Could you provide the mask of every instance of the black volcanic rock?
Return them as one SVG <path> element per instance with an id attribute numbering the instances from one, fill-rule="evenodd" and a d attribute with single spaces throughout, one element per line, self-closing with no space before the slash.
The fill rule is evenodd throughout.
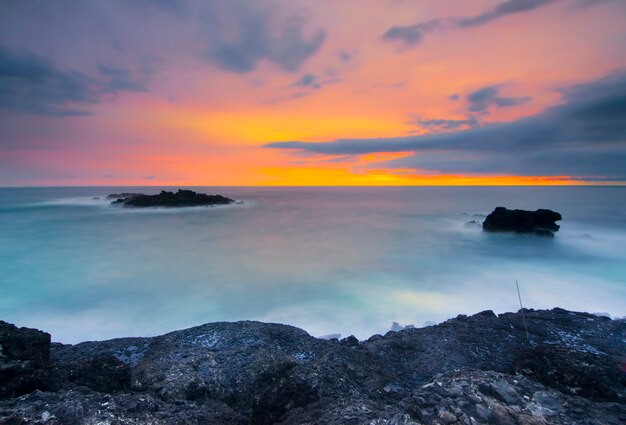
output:
<path id="1" fill-rule="evenodd" d="M 46 374 L 41 371 L 48 365 L 50 353 L 50 334 L 38 330 L 27 328 L 20 328 L 0 320 L 0 399 L 28 393 L 40 388 L 47 388 Z"/>
<path id="2" fill-rule="evenodd" d="M 130 194 L 119 194 L 122 195 L 133 195 L 128 197 L 122 197 L 112 202 L 113 205 L 121 205 L 125 207 L 188 207 L 201 206 L 224 205 L 235 203 L 235 201 L 221 195 L 209 195 L 188 190 L 180 189 L 176 192 L 161 191 L 158 195 Z"/>
<path id="3" fill-rule="evenodd" d="M 151 338 L 128 338 L 71 345 L 53 344 L 47 370 L 66 371 L 56 390 L 38 391 L 0 401 L 0 424 L 18 423 L 77 424 L 107 423 L 212 424 L 372 424 L 376 425 L 423 424 L 622 424 L 626 419 L 626 376 L 623 370 L 626 352 L 622 337 L 626 332 L 626 321 L 555 309 L 542 311 L 524 310 L 529 336 L 527 340 L 521 313 L 495 314 L 489 310 L 472 316 L 461 315 L 436 326 L 392 332 L 361 342 L 352 337 L 342 340 L 320 340 L 292 326 L 254 322 L 212 323 Z"/>
<path id="4" fill-rule="evenodd" d="M 510 210 L 503 207 L 497 207 L 494 211 L 487 216 L 482 225 L 484 231 L 496 232 L 534 233 L 540 236 L 553 236 L 554 232 L 558 231 L 560 227 L 555 222 L 562 219 L 561 214 L 547 209 L 539 209 L 535 211 L 517 210 Z"/>
<path id="5" fill-rule="evenodd" d="M 17 361 L 32 361 L 34 365 L 41 366 L 48 362 L 50 354 L 50 334 L 34 329 L 19 327 L 0 320 L 0 362 Z"/>
<path id="6" fill-rule="evenodd" d="M 140 193 L 125 192 L 121 193 L 115 194 L 110 194 L 106 196 L 106 199 L 113 200 L 125 199 L 127 198 L 139 196 L 144 196 L 144 194 Z"/>

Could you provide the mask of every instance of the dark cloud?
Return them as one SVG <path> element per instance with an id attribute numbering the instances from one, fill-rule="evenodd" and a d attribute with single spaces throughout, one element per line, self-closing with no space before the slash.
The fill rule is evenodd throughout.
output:
<path id="1" fill-rule="evenodd" d="M 144 0 L 140 1 L 134 0 L 132 3 L 137 7 L 143 9 L 144 12 L 147 6 L 154 6 L 164 12 L 170 14 L 181 17 L 187 16 L 190 12 L 190 2 L 186 0 Z"/>
<path id="2" fill-rule="evenodd" d="M 456 28 L 460 29 L 474 27 L 484 25 L 506 16 L 530 11 L 537 8 L 556 2 L 558 0 L 507 0 L 488 10 L 478 15 L 469 17 L 460 17 L 436 19 L 407 26 L 395 26 L 386 31 L 381 38 L 386 41 L 396 41 L 401 43 L 406 46 L 414 46 L 420 43 L 426 34 L 438 30 L 443 30 L 451 28 Z"/>
<path id="3" fill-rule="evenodd" d="M 508 107 L 517 106 L 528 102 L 532 99 L 529 97 L 506 97 L 498 96 L 501 86 L 497 85 L 492 85 L 490 86 L 486 86 L 467 95 L 467 99 L 469 104 L 468 108 L 470 112 L 474 112 L 481 113 L 487 111 L 491 106 L 502 107 Z"/>
<path id="4" fill-rule="evenodd" d="M 265 105 L 274 105 L 289 101 L 295 100 L 306 97 L 312 94 L 313 90 L 310 89 L 306 90 L 301 89 L 293 93 L 285 95 L 276 96 L 266 100 L 259 102 L 260 104 Z"/>
<path id="5" fill-rule="evenodd" d="M 143 84 L 133 79 L 131 71 L 127 69 L 103 65 L 99 65 L 98 68 L 101 74 L 110 80 L 106 84 L 108 90 L 112 93 L 117 93 L 122 91 L 147 92 L 147 87 Z"/>
<path id="6" fill-rule="evenodd" d="M 302 18 L 293 16 L 284 19 L 280 19 L 267 11 L 248 7 L 243 9 L 230 7 L 221 9 L 222 16 L 216 19 L 221 19 L 233 26 L 225 27 L 220 21 L 211 23 L 214 27 L 209 30 L 210 36 L 207 58 L 222 70 L 239 73 L 246 73 L 254 70 L 261 60 L 267 60 L 275 64 L 284 71 L 292 72 L 298 70 L 305 61 L 319 50 L 325 39 L 325 33 L 324 29 L 318 29 L 307 36 L 305 32 L 306 21 Z"/>
<path id="7" fill-rule="evenodd" d="M 415 116 L 407 123 L 422 128 L 427 129 L 431 132 L 436 132 L 456 130 L 468 127 L 473 128 L 479 126 L 480 123 L 476 117 L 472 116 L 465 119 L 458 120 L 444 119 L 422 119 Z"/>
<path id="8" fill-rule="evenodd" d="M 156 0 L 110 1 L 0 1 L 0 38 L 4 45 L 24 48 L 47 55 L 52 52 L 59 63 L 75 63 L 92 67 L 100 63 L 124 63 L 129 69 L 139 70 L 143 59 L 149 56 L 163 62 L 163 66 L 177 66 L 188 57 L 210 62 L 223 71 L 245 73 L 254 70 L 260 62 L 267 61 L 288 72 L 296 71 L 321 48 L 326 36 L 324 29 L 310 26 L 305 16 L 299 8 L 273 1 L 241 0 Z"/>
<path id="9" fill-rule="evenodd" d="M 309 88 L 318 89 L 321 87 L 319 82 L 316 76 L 312 74 L 306 74 L 299 78 L 298 80 L 291 84 L 291 87 L 304 87 Z"/>
<path id="10" fill-rule="evenodd" d="M 308 95 L 312 93 L 316 90 L 318 90 L 329 84 L 334 84 L 342 81 L 335 70 L 331 69 L 326 69 L 324 73 L 320 76 L 315 74 L 309 73 L 303 75 L 286 87 L 287 89 L 291 89 L 292 93 L 284 96 L 280 96 L 264 102 L 273 104 L 282 102 L 283 101 L 297 99 Z M 294 94 L 293 89 L 297 90 Z"/>
<path id="11" fill-rule="evenodd" d="M 349 62 L 352 58 L 352 54 L 349 52 L 344 50 L 339 53 L 339 57 L 342 62 Z"/>
<path id="12" fill-rule="evenodd" d="M 124 69 L 102 65 L 98 67 L 102 78 L 94 78 L 79 72 L 62 70 L 56 67 L 51 61 L 23 50 L 18 51 L 10 50 L 0 46 L 0 108 L 14 111 L 55 116 L 89 115 L 90 111 L 85 108 L 100 101 L 103 97 L 117 94 L 124 91 L 147 91 L 146 87 L 137 82 L 132 80 L 130 71 Z"/>
<path id="13" fill-rule="evenodd" d="M 50 61 L 24 51 L 12 51 L 0 46 L 0 108 L 32 113 L 51 115 L 84 115 L 88 113 L 81 107 L 95 102 L 97 97 L 92 88 L 88 77 L 78 72 L 62 71 L 56 68 Z"/>
<path id="14" fill-rule="evenodd" d="M 416 155 L 388 162 L 388 166 L 461 173 L 500 173 L 526 175 L 567 175 L 583 178 L 626 180 L 626 70 L 618 70 L 596 81 L 558 89 L 562 95 L 562 102 L 539 114 L 510 122 L 492 124 L 462 131 L 406 137 L 371 139 L 342 139 L 326 143 L 286 142 L 269 143 L 267 147 L 295 149 L 312 153 L 340 155 L 350 155 L 379 152 L 413 151 Z"/>
<path id="15" fill-rule="evenodd" d="M 572 6 L 575 8 L 584 8 L 598 5 L 606 3 L 613 3 L 620 2 L 623 0 L 575 0 Z"/>
<path id="16" fill-rule="evenodd" d="M 395 26 L 386 31 L 383 35 L 382 38 L 387 41 L 399 41 L 408 46 L 415 45 L 421 42 L 425 34 L 444 27 L 444 20 L 435 19 L 430 21 L 407 26 Z"/>
<path id="17" fill-rule="evenodd" d="M 472 17 L 460 18 L 456 21 L 456 26 L 461 28 L 478 26 L 483 25 L 505 16 L 529 11 L 555 2 L 557 0 L 508 0 L 499 4 L 492 9 L 478 15 Z"/>

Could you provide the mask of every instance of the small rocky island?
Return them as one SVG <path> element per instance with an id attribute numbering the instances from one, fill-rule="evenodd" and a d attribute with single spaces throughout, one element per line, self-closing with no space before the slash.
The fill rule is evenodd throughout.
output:
<path id="1" fill-rule="evenodd" d="M 487 216 L 482 225 L 483 231 L 495 232 L 533 233 L 540 236 L 544 236 L 553 237 L 555 232 L 559 230 L 560 226 L 556 224 L 556 221 L 562 220 L 561 214 L 547 209 L 539 209 L 535 211 L 529 211 L 516 209 L 510 210 L 504 207 L 496 207 L 494 211 Z"/>
<path id="2" fill-rule="evenodd" d="M 158 424 L 237 425 L 366 424 L 370 425 L 581 424 L 626 424 L 626 321 L 557 309 L 498 314 L 486 311 L 470 316 L 461 315 L 438 325 L 391 332 L 361 341 L 352 336 L 342 339 L 321 340 L 293 326 L 255 322 L 213 323 L 149 338 L 126 338 L 69 345 L 50 343 L 50 334 L 0 322 L 0 424 Z"/>
<path id="3" fill-rule="evenodd" d="M 192 207 L 203 206 L 226 205 L 232 204 L 237 201 L 220 195 L 209 195 L 189 190 L 184 190 L 180 189 L 176 192 L 162 191 L 158 194 L 154 195 L 149 195 L 138 193 L 131 193 L 111 194 L 107 196 L 107 199 L 114 199 L 111 205 L 120 205 L 126 207 L 142 208 L 153 207 Z"/>

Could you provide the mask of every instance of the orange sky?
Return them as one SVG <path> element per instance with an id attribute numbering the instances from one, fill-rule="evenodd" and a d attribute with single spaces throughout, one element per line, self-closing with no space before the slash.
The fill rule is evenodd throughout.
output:
<path id="1" fill-rule="evenodd" d="M 496 8 L 502 1 L 439 1 L 435 2 L 391 1 L 274 1 L 271 8 L 258 1 L 240 1 L 238 10 L 221 1 L 213 13 L 221 20 L 217 30 L 206 30 L 208 23 L 196 21 L 203 14 L 163 10 L 127 12 L 109 5 L 64 16 L 61 11 L 5 10 L 13 23 L 0 31 L 0 46 L 16 56 L 24 52 L 46 61 L 57 72 L 42 84 L 58 84 L 60 72 L 71 77 L 75 73 L 109 82 L 89 99 L 70 96 L 52 103 L 51 96 L 62 96 L 42 86 L 23 88 L 42 97 L 34 107 L 11 101 L 0 110 L 0 185 L 480 185 L 589 184 L 594 182 L 572 174 L 537 175 L 519 173 L 457 172 L 391 166 L 387 161 L 413 156 L 413 151 L 354 155 L 326 155 L 265 147 L 266 143 L 286 141 L 331 142 L 337 139 L 393 138 L 441 131 L 414 124 L 418 120 L 466 120 L 473 117 L 483 125 L 535 115 L 560 102 L 559 88 L 592 80 L 625 66 L 626 8 L 619 2 L 604 2 L 592 7 L 574 7 L 572 2 L 555 2 L 523 12 L 505 15 L 471 28 L 444 28 L 427 33 L 415 46 L 381 38 L 393 26 L 406 26 L 441 18 L 478 16 Z M 468 94 L 495 85 L 501 98 L 529 99 L 507 107 L 490 106 L 476 114 L 471 113 Z M 208 56 L 207 49 L 220 37 L 242 50 L 252 62 L 246 69 Z M 255 53 L 243 42 L 245 25 L 265 19 L 269 38 L 262 53 Z M 324 40 L 293 62 L 283 59 L 282 48 L 291 53 L 320 33 Z M 300 33 L 280 39 L 281 26 L 296 15 Z M 89 115 L 50 112 L 52 108 L 73 106 Z M 96 16 L 110 27 L 109 33 L 87 23 Z M 37 25 L 43 18 L 50 24 L 43 42 Z M 101 64 L 128 71 L 125 75 L 104 72 Z M 12 88 L 18 83 L 5 79 Z"/>

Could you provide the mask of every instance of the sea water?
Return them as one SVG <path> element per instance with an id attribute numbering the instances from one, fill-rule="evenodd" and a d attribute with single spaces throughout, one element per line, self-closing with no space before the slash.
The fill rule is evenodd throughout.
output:
<path id="1" fill-rule="evenodd" d="M 300 326 L 316 337 L 327 334 L 355 335 L 360 338 L 388 331 L 393 321 L 417 326 L 487 309 L 497 312 L 518 311 L 517 279 L 525 308 L 561 308 L 626 316 L 626 187 L 493 187 L 277 188 L 203 187 L 190 189 L 244 201 L 244 205 L 174 209 L 131 209 L 111 206 L 104 196 L 116 192 L 157 193 L 162 187 L 68 187 L 62 188 L 0 188 L 0 320 L 49 331 L 55 341 L 70 343 L 126 336 L 147 336 L 213 321 L 259 320 Z M 554 239 L 529 235 L 483 233 L 478 223 L 497 206 L 527 209 L 548 208 L 561 212 L 564 218 Z"/>

